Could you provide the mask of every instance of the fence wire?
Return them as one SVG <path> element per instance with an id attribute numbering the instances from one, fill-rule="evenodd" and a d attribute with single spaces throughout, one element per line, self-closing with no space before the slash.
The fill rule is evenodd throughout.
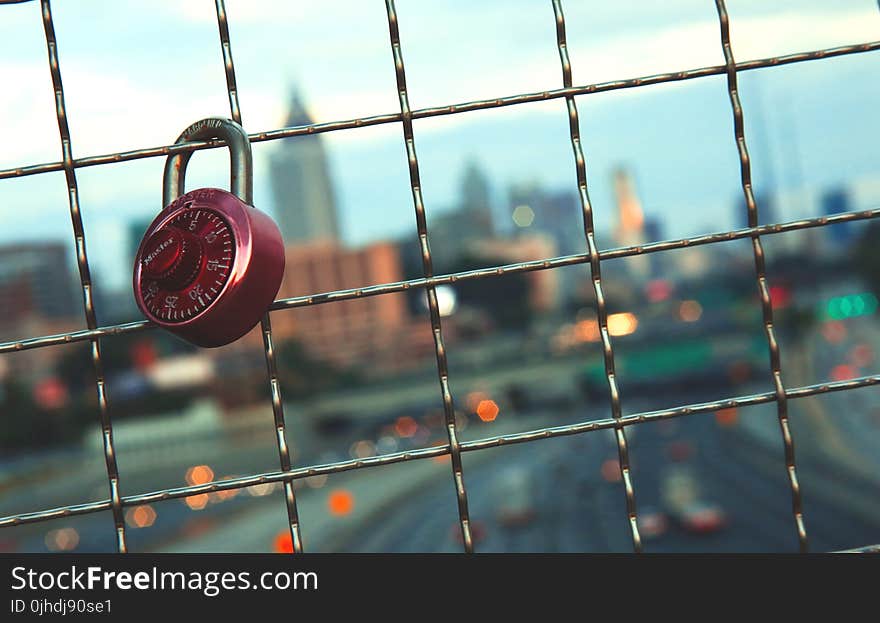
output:
<path id="1" fill-rule="evenodd" d="M 805 553 L 808 548 L 807 535 L 803 515 L 802 498 L 796 472 L 794 445 L 789 424 L 787 395 L 782 380 L 780 351 L 775 332 L 773 312 L 765 265 L 765 257 L 760 235 L 756 233 L 751 236 L 757 286 L 760 295 L 764 328 L 769 349 L 772 378 L 775 390 L 777 413 L 783 440 L 786 465 L 792 499 L 792 508 L 797 530 L 800 550 Z M 751 173 L 751 163 L 746 141 L 743 110 L 738 91 L 737 71 L 730 41 L 728 12 L 724 0 L 715 0 L 720 24 L 721 42 L 726 63 L 728 92 L 734 119 L 734 135 L 740 159 L 741 185 L 746 205 L 749 227 L 758 225 L 758 210 L 752 186 Z"/>
<path id="2" fill-rule="evenodd" d="M 595 239 L 593 211 L 587 186 L 585 159 L 581 143 L 578 111 L 574 96 L 569 94 L 565 98 L 569 119 L 570 139 L 574 155 L 580 202 L 583 214 L 584 232 L 588 251 L 591 279 L 596 300 L 597 320 L 602 344 L 606 379 L 609 388 L 611 413 L 613 418 L 618 421 L 622 418 L 621 400 L 616 378 L 613 349 L 608 324 L 608 312 L 602 284 L 599 252 Z M 642 546 L 637 523 L 637 515 L 633 485 L 631 477 L 628 448 L 625 430 L 622 426 L 616 426 L 614 430 L 618 449 L 618 462 L 625 493 L 627 513 L 629 519 L 634 551 L 641 552 Z M 560 0 L 553 0 L 553 7 L 556 20 L 558 50 L 562 71 L 564 88 L 572 87 L 572 70 L 567 48 L 565 19 Z"/>
<path id="3" fill-rule="evenodd" d="M 282 471 L 289 471 L 291 467 L 290 452 L 287 437 L 281 386 L 278 378 L 270 316 L 268 309 L 261 320 L 261 332 L 269 380 L 274 420 L 276 442 Z M 215 0 L 215 6 L 224 65 L 231 116 L 239 124 L 243 124 L 240 110 L 228 24 L 224 0 Z M 292 481 L 288 480 L 283 485 L 293 553 L 302 552 L 302 542 L 296 498 Z"/>
<path id="4" fill-rule="evenodd" d="M 127 552 L 123 509 L 133 506 L 272 483 L 282 483 L 294 553 L 304 551 L 294 486 L 294 480 L 450 455 L 464 551 L 474 551 L 461 453 L 603 430 L 614 430 L 634 551 L 642 551 L 634 489 L 630 473 L 626 431 L 629 426 L 733 408 L 775 403 L 784 449 L 784 464 L 790 488 L 794 526 L 802 553 L 808 550 L 808 537 L 788 415 L 788 401 L 880 384 L 880 374 L 786 389 L 784 385 L 761 236 L 877 218 L 877 209 L 758 226 L 758 207 L 753 193 L 743 111 L 736 78 L 740 72 L 880 50 L 880 40 L 736 63 L 729 35 L 729 18 L 724 0 L 715 0 L 725 64 L 579 86 L 573 85 L 562 0 L 552 0 L 563 86 L 554 90 L 410 110 L 402 45 L 394 0 L 385 0 L 392 59 L 394 63 L 400 111 L 354 119 L 280 128 L 248 135 L 251 143 L 400 122 L 408 159 L 412 197 L 422 258 L 423 277 L 275 300 L 260 323 L 273 409 L 280 470 L 125 496 L 121 495 L 100 340 L 156 327 L 147 320 L 98 327 L 96 319 L 90 272 L 76 178 L 76 169 L 224 146 L 221 140 L 196 141 L 73 159 L 51 1 L 40 2 L 62 152 L 60 161 L 0 170 L 0 180 L 64 170 L 87 329 L 0 342 L 0 354 L 84 341 L 90 341 L 110 497 L 99 501 L 26 512 L 0 517 L 0 528 L 112 510 L 118 552 Z M 416 289 L 426 290 L 448 443 L 419 449 L 302 467 L 291 464 L 280 384 L 277 375 L 270 316 L 274 312 Z M 610 401 L 610 418 L 459 442 L 436 292 L 440 284 L 588 264 L 594 291 Z M 435 276 L 420 181 L 420 167 L 413 135 L 413 120 L 561 98 L 566 101 L 587 252 Z M 751 239 L 765 335 L 770 359 L 774 390 L 623 416 L 601 274 L 602 261 L 747 238 Z M 576 97 L 597 93 L 694 79 L 725 74 L 734 123 L 734 137 L 740 157 L 741 186 L 746 205 L 749 227 L 686 238 L 600 250 L 596 243 Z M 225 0 L 214 0 L 231 117 L 242 123 Z M 880 545 L 866 545 L 847 552 L 880 552 Z M 0 0 L 0 4 L 22 3 L 29 0 Z"/>

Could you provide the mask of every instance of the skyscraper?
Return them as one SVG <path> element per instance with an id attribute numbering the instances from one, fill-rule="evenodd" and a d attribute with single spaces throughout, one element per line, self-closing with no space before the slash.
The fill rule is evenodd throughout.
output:
<path id="1" fill-rule="evenodd" d="M 74 286 L 76 277 L 70 269 L 69 255 L 63 243 L 57 242 L 36 242 L 5 245 L 0 248 L 0 334 L 15 335 L 26 322 L 43 322 L 74 321 L 81 318 L 81 311 L 77 306 Z"/>
<path id="2" fill-rule="evenodd" d="M 617 168 L 613 174 L 613 184 L 615 197 L 617 205 L 617 221 L 614 235 L 616 243 L 621 246 L 635 246 L 646 243 L 645 217 L 631 172 L 624 168 Z M 629 257 L 628 266 L 631 274 L 640 279 L 647 279 L 652 272 L 651 267 L 651 258 L 644 255 Z"/>
<path id="3" fill-rule="evenodd" d="M 824 193 L 821 198 L 822 214 L 826 216 L 852 211 L 851 198 L 848 192 L 842 188 L 835 188 Z M 836 223 L 825 227 L 826 237 L 832 246 L 837 246 L 842 250 L 847 245 L 853 242 L 855 237 L 855 231 L 852 226 L 852 223 Z"/>
<path id="4" fill-rule="evenodd" d="M 495 232 L 491 200 L 491 191 L 488 178 L 480 166 L 474 161 L 469 161 L 464 167 L 461 178 L 458 203 L 453 209 L 438 213 L 429 212 L 428 227 L 430 246 L 434 260 L 434 269 L 442 271 L 451 270 L 460 257 L 482 241 L 493 237 Z"/>
<path id="5" fill-rule="evenodd" d="M 464 170 L 461 183 L 461 204 L 459 210 L 461 214 L 461 225 L 467 229 L 467 233 L 482 237 L 491 237 L 494 232 L 494 227 L 490 194 L 489 182 L 485 173 L 476 161 L 469 161 Z"/>
<path id="6" fill-rule="evenodd" d="M 329 172 L 328 162 L 322 137 L 317 134 L 294 137 L 283 140 L 280 149 L 270 159 L 271 180 L 275 202 L 275 215 L 285 243 L 300 243 L 313 240 L 338 240 L 339 234 L 336 200 Z M 291 97 L 290 108 L 285 125 L 289 127 L 307 125 L 313 123 L 298 93 L 294 91 Z"/>
<path id="7" fill-rule="evenodd" d="M 617 243 L 623 246 L 642 244 L 644 240 L 644 228 L 645 220 L 642 206 L 636 191 L 632 175 L 628 169 L 619 168 L 614 171 L 614 190 L 618 209 L 615 236 Z"/>

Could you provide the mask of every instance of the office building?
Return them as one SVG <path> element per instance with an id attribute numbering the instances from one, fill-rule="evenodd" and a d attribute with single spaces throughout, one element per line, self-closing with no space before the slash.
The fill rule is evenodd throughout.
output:
<path id="1" fill-rule="evenodd" d="M 270 170 L 275 206 L 274 215 L 286 244 L 301 243 L 317 240 L 337 240 L 340 236 L 336 199 L 329 168 L 324 139 L 320 134 L 293 137 L 281 140 L 279 148 L 270 158 Z M 289 113 L 284 124 L 289 127 L 308 125 L 314 123 L 299 95 L 295 91 L 291 98 Z"/>

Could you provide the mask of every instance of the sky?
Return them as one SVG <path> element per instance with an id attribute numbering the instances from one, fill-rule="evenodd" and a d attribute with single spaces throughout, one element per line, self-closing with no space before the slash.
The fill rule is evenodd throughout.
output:
<path id="1" fill-rule="evenodd" d="M 171 143 L 190 122 L 212 115 L 230 116 L 213 2 L 207 0 L 55 1 L 53 8 L 74 156 L 81 157 Z M 589 182 L 599 228 L 608 228 L 612 218 L 611 171 L 620 164 L 632 169 L 646 213 L 663 217 L 666 237 L 693 235 L 735 226 L 740 172 L 724 76 L 578 97 Z M 317 122 L 399 112 L 383 1 L 331 0 L 306 2 L 226 0 L 244 127 L 252 133 L 282 126 L 291 89 L 298 88 Z M 858 185 L 863 203 L 880 202 L 880 162 L 877 158 L 880 52 L 743 73 L 740 82 L 757 190 L 784 194 L 791 199 L 778 216 L 784 220 L 818 214 L 812 194 L 839 185 Z M 562 87 L 552 4 L 549 0 L 437 1 L 397 0 L 411 107 L 420 108 Z M 511 184 L 533 181 L 551 188 L 577 188 L 564 100 L 557 100 L 415 121 L 415 134 L 428 216 L 453 206 L 465 162 L 475 161 L 487 171 L 500 207 Z M 564 2 L 575 85 L 724 63 L 713 0 L 568 1 Z M 346 242 L 360 244 L 391 236 L 416 236 L 400 123 L 325 134 Z M 60 160 L 60 146 L 38 2 L 0 7 L 0 169 Z M 738 61 L 880 39 L 880 13 L 876 0 L 729 0 L 733 52 Z M 127 223 L 159 211 L 163 159 L 153 158 L 77 170 L 89 252 L 96 274 L 110 287 L 125 287 L 131 269 L 120 260 L 127 246 Z M 0 243 L 51 238 L 66 241 L 75 266 L 64 176 L 61 172 L 0 181 Z M 196 154 L 189 169 L 188 188 L 225 185 L 226 155 L 214 150 Z M 278 142 L 255 143 L 255 206 L 274 212 L 266 165 Z"/>

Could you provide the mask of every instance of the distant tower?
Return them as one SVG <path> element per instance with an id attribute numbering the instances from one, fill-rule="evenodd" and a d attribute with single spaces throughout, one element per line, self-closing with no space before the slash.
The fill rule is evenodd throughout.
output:
<path id="1" fill-rule="evenodd" d="M 614 190 L 616 199 L 618 220 L 615 232 L 616 243 L 621 246 L 634 246 L 646 243 L 645 220 L 641 202 L 638 197 L 631 173 L 626 168 L 619 168 L 614 171 Z M 633 276 L 644 279 L 649 277 L 651 273 L 650 257 L 644 256 L 632 256 L 628 263 Z"/>
<path id="2" fill-rule="evenodd" d="M 294 137 L 283 140 L 281 147 L 270 159 L 271 179 L 275 202 L 275 215 L 285 243 L 300 243 L 318 239 L 339 240 L 339 230 L 335 197 L 329 173 L 328 163 L 322 138 L 319 134 Z M 291 97 L 290 108 L 285 125 L 289 127 L 307 125 L 314 123 L 295 90 Z"/>
<path id="3" fill-rule="evenodd" d="M 614 188 L 618 211 L 618 220 L 615 235 L 617 243 L 623 246 L 637 245 L 644 242 L 644 225 L 645 221 L 641 203 L 636 193 L 634 182 L 631 174 L 627 169 L 619 168 L 614 171 Z"/>
<path id="4" fill-rule="evenodd" d="M 489 182 L 485 173 L 475 161 L 469 161 L 466 166 L 462 178 L 460 196 L 461 203 L 460 207 L 462 226 L 469 228 L 465 235 L 471 235 L 475 237 L 491 237 L 494 232 Z"/>
<path id="5" fill-rule="evenodd" d="M 429 212 L 429 220 L 428 227 L 430 246 L 434 259 L 434 268 L 441 271 L 452 270 L 461 257 L 470 255 L 471 251 L 480 247 L 481 242 L 493 238 L 495 229 L 493 219 L 490 184 L 487 176 L 475 161 L 470 161 L 465 166 L 460 179 L 457 202 L 452 209 L 437 213 Z"/>
<path id="6" fill-rule="evenodd" d="M 821 198 L 822 214 L 826 216 L 852 211 L 851 198 L 844 188 L 835 188 L 824 193 Z M 855 232 L 851 223 L 835 223 L 824 228 L 827 240 L 834 251 L 841 252 L 845 251 L 848 245 L 855 241 Z"/>

